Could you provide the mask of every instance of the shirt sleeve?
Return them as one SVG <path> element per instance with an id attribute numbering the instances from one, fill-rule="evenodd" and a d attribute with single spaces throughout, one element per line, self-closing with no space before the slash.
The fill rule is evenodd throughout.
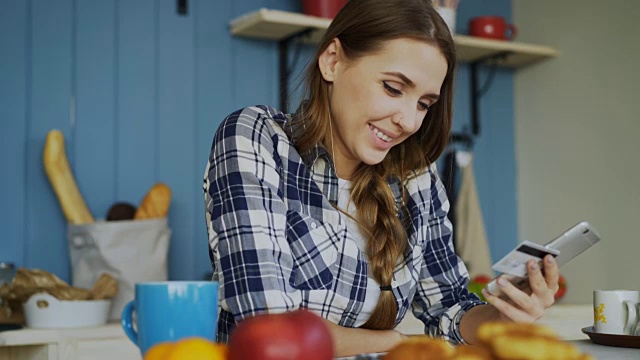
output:
<path id="1" fill-rule="evenodd" d="M 212 264 L 214 271 L 213 280 L 220 283 L 220 306 L 232 314 L 236 322 L 254 315 L 264 313 L 279 313 L 297 309 L 302 301 L 300 291 L 289 285 L 293 259 L 285 234 L 286 220 L 286 208 L 282 196 L 281 178 L 277 146 L 278 136 L 261 108 L 246 108 L 228 116 L 217 131 L 206 171 L 204 184 L 207 226 Z"/>
<path id="2" fill-rule="evenodd" d="M 447 216 L 449 205 L 444 186 L 439 177 L 434 163 L 423 176 L 428 177 L 423 183 L 430 182 L 429 193 L 422 194 L 421 198 L 426 199 L 424 213 L 428 214 L 428 219 L 423 219 L 420 231 L 424 237 L 423 259 L 420 271 L 420 278 L 412 306 L 412 313 L 425 324 L 425 333 L 435 337 L 441 337 L 453 343 L 465 343 L 459 331 L 459 325 L 463 314 L 471 308 L 478 305 L 484 304 L 476 295 L 468 291 L 469 276 L 465 266 L 459 257 L 455 254 L 452 242 L 452 225 Z"/>

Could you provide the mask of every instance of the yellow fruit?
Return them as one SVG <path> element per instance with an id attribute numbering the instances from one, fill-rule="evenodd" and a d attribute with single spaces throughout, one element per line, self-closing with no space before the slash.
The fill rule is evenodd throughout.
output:
<path id="1" fill-rule="evenodd" d="M 226 360 L 227 356 L 227 349 L 226 345 L 216 343 L 202 338 L 193 337 L 191 338 L 187 338 L 177 341 L 170 349 L 163 360 Z"/>
<path id="2" fill-rule="evenodd" d="M 167 354 L 173 347 L 173 343 L 169 342 L 164 342 L 156 344 L 148 349 L 144 356 L 144 360 L 165 360 Z"/>

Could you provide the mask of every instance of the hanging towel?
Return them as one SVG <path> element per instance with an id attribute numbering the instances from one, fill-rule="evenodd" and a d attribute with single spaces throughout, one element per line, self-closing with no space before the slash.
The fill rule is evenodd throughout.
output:
<path id="1" fill-rule="evenodd" d="M 473 168 L 472 158 L 470 153 L 456 153 L 457 162 L 461 169 L 461 183 L 456 202 L 455 215 L 457 228 L 454 229 L 457 234 L 456 238 L 457 242 L 457 252 L 467 267 L 472 278 L 478 275 L 486 275 L 493 278 L 492 262 L 478 196 Z"/>

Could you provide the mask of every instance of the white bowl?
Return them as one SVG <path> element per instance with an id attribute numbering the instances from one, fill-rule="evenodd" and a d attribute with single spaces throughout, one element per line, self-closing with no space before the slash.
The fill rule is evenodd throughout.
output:
<path id="1" fill-rule="evenodd" d="M 71 301 L 61 301 L 46 293 L 38 293 L 31 296 L 23 305 L 26 323 L 28 327 L 35 328 L 69 328 L 95 326 L 102 325 L 107 322 L 111 303 L 111 300 L 93 300 Z"/>

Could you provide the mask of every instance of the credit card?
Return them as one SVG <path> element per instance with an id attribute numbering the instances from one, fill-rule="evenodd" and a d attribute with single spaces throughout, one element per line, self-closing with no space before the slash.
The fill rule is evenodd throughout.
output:
<path id="1" fill-rule="evenodd" d="M 560 254 L 559 250 L 548 248 L 542 245 L 528 241 L 524 241 L 513 250 L 492 266 L 492 270 L 502 273 L 522 277 L 527 276 L 527 262 L 531 260 L 541 261 L 547 254 L 556 257 Z"/>

